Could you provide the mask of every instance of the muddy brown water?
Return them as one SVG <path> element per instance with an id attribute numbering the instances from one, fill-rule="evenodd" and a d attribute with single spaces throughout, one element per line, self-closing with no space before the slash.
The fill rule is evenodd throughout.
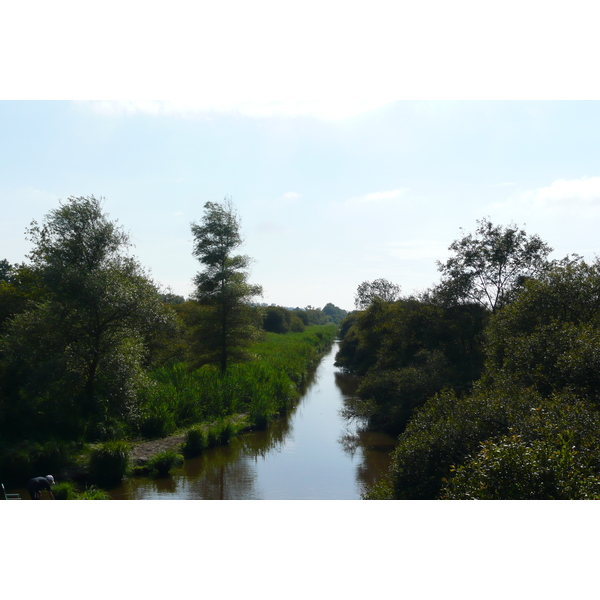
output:
<path id="1" fill-rule="evenodd" d="M 346 419 L 342 413 L 346 402 L 350 402 L 355 392 L 357 383 L 353 377 L 340 372 L 333 364 L 338 344 L 334 344 L 331 350 L 322 360 L 300 401 L 287 417 L 277 420 L 264 431 L 246 433 L 231 440 L 230 445 L 205 451 L 200 457 L 185 461 L 183 467 L 173 470 L 169 476 L 161 478 L 130 478 L 108 492 L 113 500 L 220 499 L 251 500 L 257 499 L 326 500 L 360 499 L 364 486 L 377 480 L 387 470 L 395 440 L 384 434 L 363 431 L 360 423 Z"/>

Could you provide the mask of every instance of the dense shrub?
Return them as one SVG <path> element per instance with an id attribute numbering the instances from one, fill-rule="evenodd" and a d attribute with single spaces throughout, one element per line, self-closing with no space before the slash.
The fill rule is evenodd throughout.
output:
<path id="1" fill-rule="evenodd" d="M 443 499 L 584 499 L 597 498 L 600 494 L 600 476 L 587 465 L 580 461 L 580 454 L 571 443 L 573 435 L 563 434 L 553 443 L 548 441 L 536 440 L 527 443 L 519 435 L 505 436 L 496 441 L 488 440 L 483 443 L 481 449 L 474 459 L 459 467 L 442 494 Z"/>
<path id="2" fill-rule="evenodd" d="M 434 397 L 418 410 L 405 429 L 393 454 L 388 483 L 384 490 L 386 497 L 398 499 L 436 499 L 442 487 L 444 478 L 448 476 L 451 467 L 462 462 L 466 456 L 477 451 L 481 440 L 506 433 L 508 429 L 507 403 L 511 401 L 510 395 L 489 395 L 483 392 L 461 399 L 451 392 L 444 392 Z M 366 493 L 367 498 L 381 497 L 382 489 L 380 485 L 376 494 Z"/>
<path id="3" fill-rule="evenodd" d="M 56 500 L 72 500 L 76 499 L 78 495 L 76 487 L 74 483 L 68 481 L 64 482 L 56 483 L 52 488 L 52 492 Z"/>
<path id="4" fill-rule="evenodd" d="M 290 332 L 301 332 L 305 330 L 305 325 L 298 315 L 291 311 L 282 307 L 274 306 L 265 307 L 263 323 L 263 328 L 265 331 L 282 334 Z"/>
<path id="5" fill-rule="evenodd" d="M 198 426 L 187 430 L 184 444 L 182 449 L 185 455 L 190 458 L 200 455 L 208 446 L 208 439 L 207 432 L 204 427 Z"/>
<path id="6" fill-rule="evenodd" d="M 151 471 L 155 471 L 160 478 L 166 476 L 173 467 L 181 465 L 183 462 L 183 456 L 173 450 L 166 450 L 155 455 L 148 461 L 147 466 Z"/>
<path id="7" fill-rule="evenodd" d="M 91 487 L 82 492 L 77 495 L 76 500 L 106 500 L 111 499 L 107 492 L 92 485 Z"/>
<path id="8" fill-rule="evenodd" d="M 90 475 L 95 483 L 101 486 L 106 487 L 118 484 L 124 478 L 129 466 L 129 448 L 128 444 L 122 441 L 109 441 L 98 446 L 92 449 L 90 456 Z"/>
<path id="9" fill-rule="evenodd" d="M 482 334 L 488 314 L 482 307 L 474 305 L 443 307 L 412 299 L 387 302 L 376 298 L 366 310 L 350 315 L 343 324 L 345 333 L 336 356 L 336 365 L 349 372 L 365 376 L 357 392 L 361 401 L 357 402 L 358 412 L 369 417 L 369 424 L 372 428 L 385 430 L 396 435 L 402 431 L 416 408 L 423 405 L 430 397 L 447 387 L 463 394 L 480 375 L 483 367 Z"/>

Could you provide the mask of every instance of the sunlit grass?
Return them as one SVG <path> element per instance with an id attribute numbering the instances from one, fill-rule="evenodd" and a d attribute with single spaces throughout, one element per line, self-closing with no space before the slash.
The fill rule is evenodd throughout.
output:
<path id="1" fill-rule="evenodd" d="M 231 365 L 223 375 L 216 368 L 206 366 L 191 372 L 184 363 L 155 370 L 152 374 L 152 381 L 144 396 L 141 409 L 140 433 L 147 437 L 159 437 L 168 435 L 178 428 L 221 420 L 235 414 L 247 414 L 250 422 L 260 428 L 265 427 L 277 415 L 285 413 L 291 404 L 297 399 L 299 391 L 325 351 L 332 345 L 337 329 L 335 325 L 307 327 L 304 332 L 283 334 L 267 333 L 262 341 L 258 342 L 252 350 L 254 361 Z M 227 430 L 228 425 L 221 425 L 226 429 L 218 432 L 213 424 L 206 432 L 208 446 L 225 443 L 234 433 Z M 186 441 L 187 452 L 202 452 L 200 438 Z"/>

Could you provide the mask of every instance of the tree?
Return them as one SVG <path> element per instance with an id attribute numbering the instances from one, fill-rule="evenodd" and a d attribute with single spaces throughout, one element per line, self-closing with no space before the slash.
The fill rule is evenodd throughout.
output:
<path id="1" fill-rule="evenodd" d="M 69 420 L 69 434 L 80 433 L 90 425 L 96 430 L 88 435 L 95 436 L 113 420 L 125 418 L 135 412 L 136 394 L 142 377 L 142 365 L 148 341 L 157 329 L 172 323 L 172 312 L 161 303 L 156 287 L 133 258 L 124 254 L 129 245 L 128 237 L 102 210 L 101 201 L 92 197 L 71 197 L 58 208 L 50 211 L 42 227 L 33 221 L 28 233 L 34 247 L 29 257 L 32 261 L 31 269 L 43 284 L 45 293 L 41 300 L 11 320 L 0 343 L 0 347 L 9 376 L 5 381 L 20 400 L 27 396 L 32 413 L 51 424 L 62 426 Z"/>
<path id="2" fill-rule="evenodd" d="M 262 326 L 265 331 L 284 334 L 291 331 L 296 332 L 300 332 L 304 331 L 305 325 L 298 315 L 294 312 L 285 308 L 277 306 L 269 306 L 264 309 L 264 317 Z"/>
<path id="3" fill-rule="evenodd" d="M 324 314 L 331 318 L 333 323 L 340 324 L 347 315 L 347 311 L 340 308 L 331 303 L 327 303 L 322 310 Z"/>
<path id="4" fill-rule="evenodd" d="M 10 264 L 5 258 L 0 261 L 0 282 L 3 281 L 10 283 L 11 279 L 12 266 Z"/>
<path id="5" fill-rule="evenodd" d="M 547 258 L 552 249 L 536 235 L 528 236 L 525 231 L 512 224 L 505 228 L 494 226 L 489 220 L 483 219 L 478 222 L 475 234 L 464 235 L 448 247 L 455 254 L 444 263 L 438 262 L 438 267 L 442 274 L 442 282 L 434 291 L 434 297 L 449 304 L 474 302 L 483 306 L 494 312 L 510 299 L 511 295 L 528 279 L 537 276 L 549 266 Z"/>
<path id="6" fill-rule="evenodd" d="M 564 261 L 536 280 L 528 283 L 515 301 L 492 316 L 486 333 L 487 373 L 489 383 L 510 380 L 514 385 L 535 389 L 545 397 L 567 390 L 600 405 L 600 325 L 598 317 L 600 306 L 600 261 L 587 264 L 584 260 Z"/>
<path id="7" fill-rule="evenodd" d="M 191 228 L 194 238 L 193 254 L 206 268 L 197 274 L 194 280 L 196 286 L 195 299 L 207 308 L 199 324 L 196 350 L 200 363 L 215 363 L 220 366 L 221 372 L 225 372 L 230 359 L 244 357 L 243 349 L 253 338 L 257 330 L 256 323 L 257 311 L 249 304 L 253 298 L 262 295 L 262 286 L 249 284 L 247 270 L 251 261 L 248 256 L 232 254 L 243 242 L 240 232 L 240 220 L 230 199 L 226 198 L 222 203 L 207 202 L 204 206 L 205 212 L 201 224 L 192 223 Z"/>
<path id="8" fill-rule="evenodd" d="M 386 302 L 392 302 L 398 299 L 400 292 L 400 286 L 396 285 L 385 279 L 381 278 L 371 282 L 365 281 L 358 286 L 355 298 L 355 307 L 359 310 L 364 310 L 372 303 L 375 298 L 379 298 Z"/>

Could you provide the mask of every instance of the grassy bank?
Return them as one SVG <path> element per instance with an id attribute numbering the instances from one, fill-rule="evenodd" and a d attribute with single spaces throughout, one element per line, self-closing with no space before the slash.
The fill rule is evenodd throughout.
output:
<path id="1" fill-rule="evenodd" d="M 307 327 L 304 332 L 283 334 L 268 333 L 253 349 L 254 360 L 246 363 L 234 364 L 223 375 L 216 367 L 206 366 L 192 372 L 182 363 L 155 370 L 151 375 L 151 381 L 142 399 L 139 426 L 139 435 L 144 438 L 165 437 L 177 430 L 194 424 L 214 421 L 239 413 L 248 414 L 249 426 L 264 427 L 274 417 L 285 412 L 296 399 L 310 372 L 315 368 L 323 354 L 331 345 L 335 337 L 336 325 Z"/>
<path id="2" fill-rule="evenodd" d="M 187 455 L 197 454 L 205 448 L 226 443 L 231 437 L 246 429 L 265 428 L 273 418 L 286 413 L 298 398 L 305 383 L 323 355 L 334 341 L 337 330 L 335 325 L 308 326 L 304 332 L 281 334 L 269 333 L 253 348 L 254 360 L 246 363 L 234 364 L 223 375 L 216 369 L 206 366 L 191 372 L 184 363 L 157 369 L 150 374 L 150 381 L 140 399 L 138 420 L 122 432 L 130 443 L 143 439 L 163 438 L 177 432 L 186 436 L 183 449 Z M 94 455 L 94 449 L 62 443 L 39 445 L 24 444 L 4 453 L 0 469 L 5 484 L 22 482 L 43 472 L 60 473 L 73 466 L 74 456 L 83 470 L 89 473 L 88 460 Z M 99 485 L 101 477 L 95 477 L 89 480 Z M 126 473 L 131 473 L 135 465 L 131 465 Z M 101 471 L 110 471 L 109 467 L 101 467 Z"/>

